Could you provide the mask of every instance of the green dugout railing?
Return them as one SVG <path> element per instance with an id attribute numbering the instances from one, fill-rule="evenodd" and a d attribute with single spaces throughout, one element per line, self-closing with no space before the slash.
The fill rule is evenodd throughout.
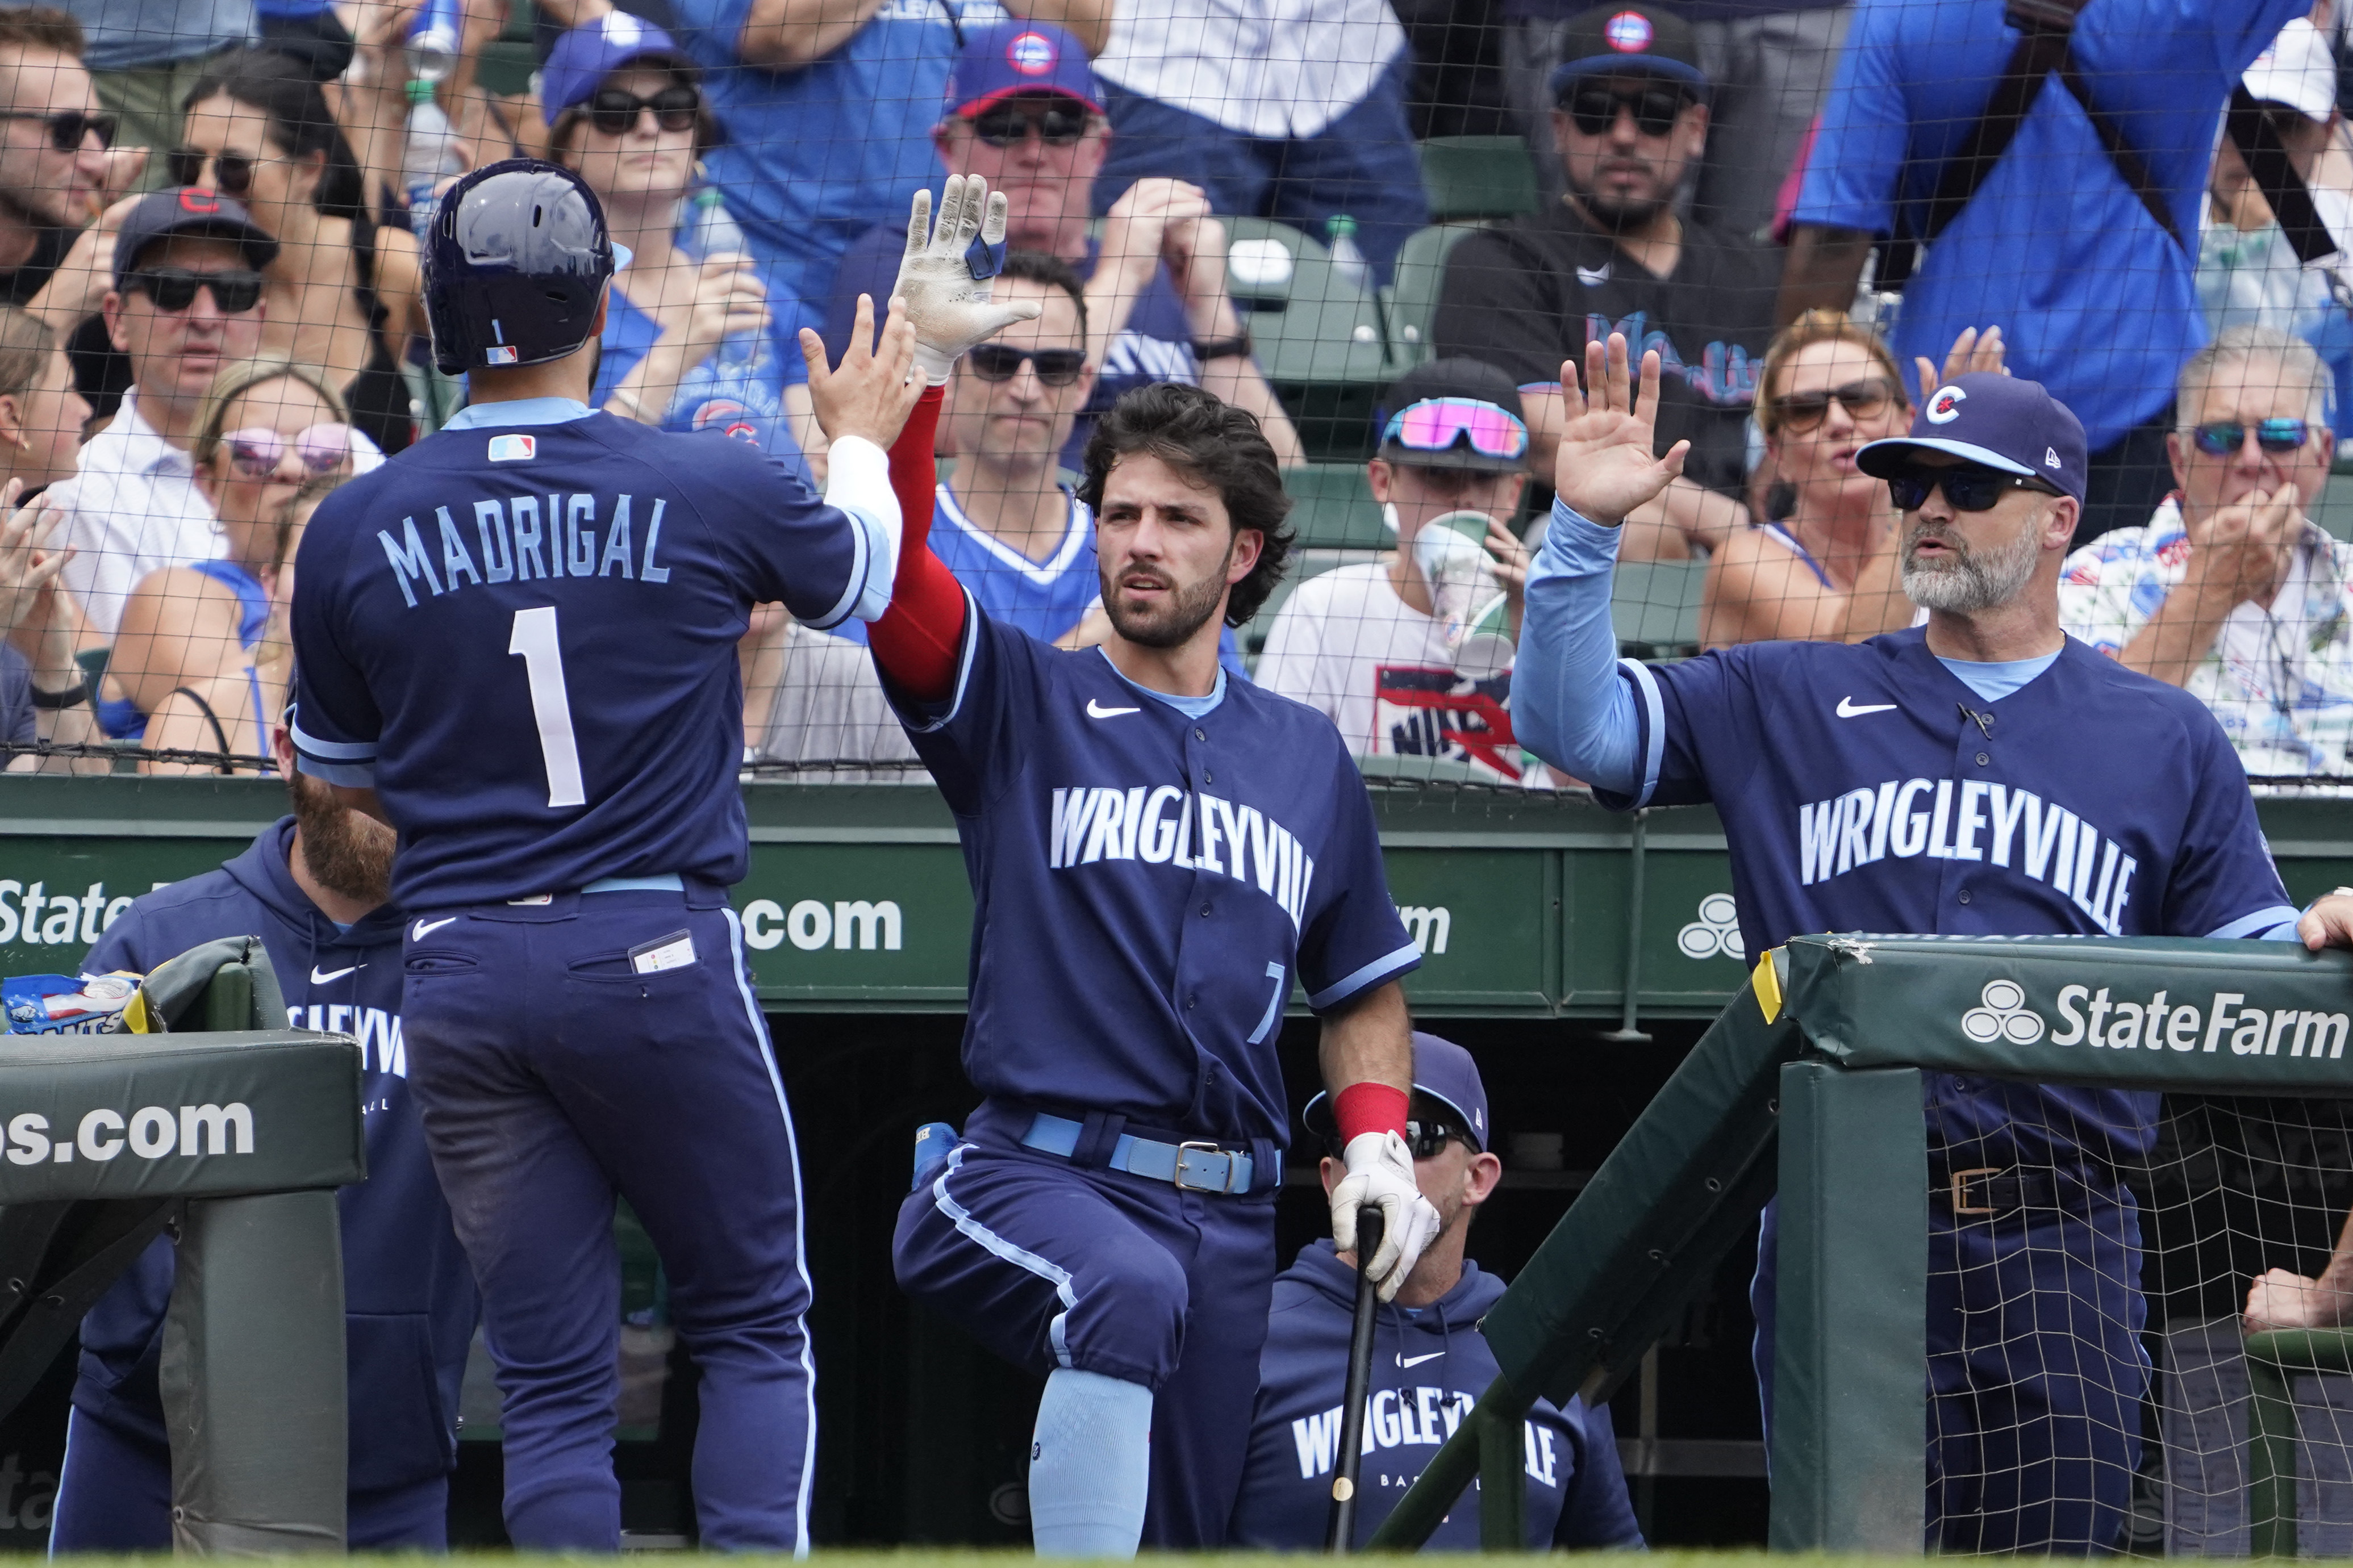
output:
<path id="1" fill-rule="evenodd" d="M 1488 1497 L 1486 1477 L 1517 1466 L 1521 1422 L 1535 1398 L 1606 1397 L 1778 1186 L 1780 1202 L 1770 1542 L 1776 1550 L 1914 1553 L 1923 1550 L 1925 1490 L 1927 1161 L 1920 1071 L 1928 1069 L 2105 1087 L 2229 1095 L 2353 1097 L 2353 954 L 2251 941 L 1820 937 L 1798 938 L 1761 966 L 1611 1154 L 1482 1325 L 1503 1373 L 1372 1539 L 1375 1548 L 1419 1545 L 1474 1478 L 1482 1479 L 1482 1540 L 1490 1550 L 1523 1548 L 1516 1479 Z M 2252 1500 L 2263 1542 L 2294 1541 L 2293 1413 L 2264 1450 L 2274 1479 Z M 2318 1359 L 2310 1346 L 2256 1347 L 2278 1365 Z"/>
<path id="2" fill-rule="evenodd" d="M 1651 810 L 1636 818 L 1601 809 L 1582 795 L 1537 795 L 1437 783 L 1373 790 L 1392 894 L 1426 955 L 1407 993 L 1423 1016 L 1605 1020 L 1715 1016 L 1739 990 L 1745 976 L 1721 823 L 1708 808 Z M 964 1005 L 972 903 L 950 814 L 930 785 L 758 784 L 744 785 L 752 840 L 751 874 L 735 890 L 764 1005 L 773 1011 L 960 1012 Z M 283 788 L 268 780 L 0 777 L 0 973 L 69 971 L 131 896 L 217 866 L 285 808 Z M 2291 890 L 2300 900 L 2353 879 L 2353 802 L 2284 799 L 2261 802 L 2261 818 Z"/>

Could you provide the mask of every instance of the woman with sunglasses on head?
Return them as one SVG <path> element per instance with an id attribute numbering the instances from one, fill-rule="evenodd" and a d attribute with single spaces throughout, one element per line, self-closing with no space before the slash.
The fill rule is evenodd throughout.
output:
<path id="1" fill-rule="evenodd" d="M 1759 474 L 1767 514 L 1730 538 L 1711 560 L 1702 603 L 1700 638 L 1708 648 L 1773 640 L 1857 640 L 1911 625 L 1916 611 L 1901 591 L 1895 510 L 1885 483 L 1859 470 L 1854 456 L 1865 443 L 1902 434 L 1914 416 L 1897 362 L 1876 331 L 1835 311 L 1815 310 L 1781 331 L 1768 349 L 1759 378 L 1756 417 L 1765 437 L 1766 461 Z M 1947 358 L 1947 378 L 1968 370 L 2000 370 L 2003 352 L 2000 330 L 1964 333 Z M 1916 364 L 1924 398 L 1937 386 L 1934 368 L 1922 359 Z"/>
<path id="2" fill-rule="evenodd" d="M 215 384 L 199 418 L 193 449 L 199 484 L 220 519 L 224 557 L 153 573 L 141 582 L 126 604 L 111 664 L 137 711 L 147 716 L 145 744 L 210 752 L 245 717 L 242 700 L 223 710 L 217 699 L 223 689 L 249 695 L 259 738 L 266 740 L 268 706 L 258 653 L 272 616 L 270 582 L 286 553 L 282 512 L 306 484 L 350 472 L 353 433 L 342 396 L 317 371 L 282 360 L 260 360 L 226 371 Z M 155 763 L 149 771 L 189 771 L 184 764 Z"/>
<path id="3" fill-rule="evenodd" d="M 672 430 L 712 429 L 749 441 L 797 466 L 803 438 L 815 438 L 803 366 L 768 351 L 770 313 L 766 292 L 747 254 L 731 249 L 696 258 L 677 243 L 683 205 L 695 187 L 699 158 L 719 137 L 702 94 L 700 69 L 664 32 L 624 13 L 615 13 L 565 32 L 550 55 L 540 79 L 553 160 L 577 172 L 598 198 L 624 268 L 613 278 L 592 405 L 618 416 Z"/>
<path id="4" fill-rule="evenodd" d="M 316 82 L 296 63 L 267 50 L 239 50 L 219 59 L 187 96 L 183 143 L 169 153 L 171 181 L 233 195 L 280 244 L 277 257 L 266 268 L 265 350 L 328 371 L 357 426 L 387 454 L 405 447 L 416 435 L 409 390 L 400 370 L 411 336 L 426 334 L 417 248 L 411 234 L 376 225 L 364 207 L 362 175 Z"/>

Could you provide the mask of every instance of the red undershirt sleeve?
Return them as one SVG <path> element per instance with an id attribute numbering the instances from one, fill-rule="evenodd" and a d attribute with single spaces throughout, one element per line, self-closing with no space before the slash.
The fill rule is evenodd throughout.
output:
<path id="1" fill-rule="evenodd" d="M 902 691 L 921 701 L 939 701 L 951 695 L 968 609 L 962 584 L 929 548 L 928 539 L 935 499 L 936 474 L 934 447 L 944 388 L 934 385 L 924 392 L 888 454 L 890 476 L 902 514 L 902 538 L 891 603 L 884 615 L 869 626 L 868 640 L 879 666 Z"/>

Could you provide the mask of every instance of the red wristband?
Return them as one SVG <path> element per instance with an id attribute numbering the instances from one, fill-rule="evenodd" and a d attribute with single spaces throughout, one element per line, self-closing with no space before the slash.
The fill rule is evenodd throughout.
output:
<path id="1" fill-rule="evenodd" d="M 1393 1131 L 1403 1137 L 1410 1110 L 1408 1092 L 1378 1081 L 1361 1081 L 1341 1090 L 1333 1098 L 1333 1112 L 1344 1148 L 1362 1133 Z"/>

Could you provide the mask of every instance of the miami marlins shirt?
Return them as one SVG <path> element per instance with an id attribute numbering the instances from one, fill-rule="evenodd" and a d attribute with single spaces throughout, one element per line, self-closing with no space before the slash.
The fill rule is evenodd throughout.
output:
<path id="1" fill-rule="evenodd" d="M 805 624 L 822 628 L 887 604 L 893 533 L 870 517 L 824 504 L 776 460 L 746 443 L 664 433 L 555 400 L 480 406 L 322 502 L 301 545 L 292 622 L 301 694 L 293 729 L 304 771 L 343 784 L 373 784 L 401 837 L 394 897 L 412 911 L 574 889 L 607 877 L 676 874 L 732 885 L 747 872 L 746 825 L 738 787 L 744 704 L 735 650 L 754 603 L 780 601 Z M 859 441 L 857 460 L 881 470 L 881 453 Z"/>
<path id="2" fill-rule="evenodd" d="M 968 595 L 965 636 L 952 698 L 930 710 L 891 691 L 916 747 L 955 813 L 976 904 L 965 1068 L 987 1096 L 1124 1113 L 1141 1125 L 1223 1140 L 1286 1142 L 1290 1116 L 1275 1049 L 1282 1011 L 1295 981 L 1320 1012 L 1417 967 L 1420 958 L 1389 901 L 1367 792 L 1330 721 L 1307 708 L 1222 675 L 1213 698 L 1178 703 L 1127 681 L 1099 649 L 1062 652 L 985 616 Z"/>

